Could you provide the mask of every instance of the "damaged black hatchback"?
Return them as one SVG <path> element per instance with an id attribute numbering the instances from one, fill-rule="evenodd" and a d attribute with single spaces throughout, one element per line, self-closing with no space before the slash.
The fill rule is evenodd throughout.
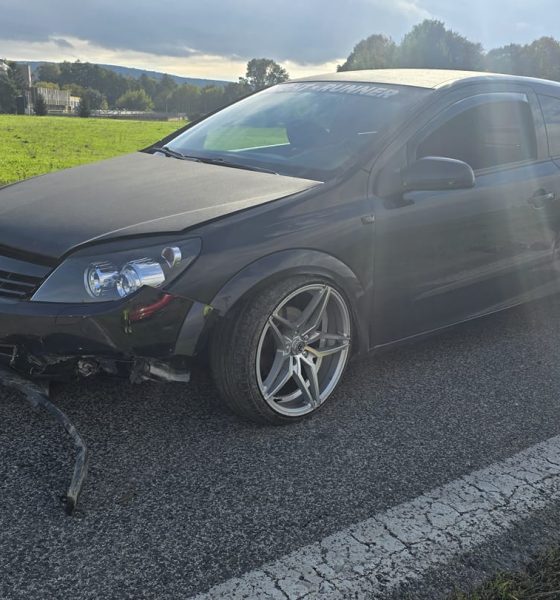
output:
<path id="1" fill-rule="evenodd" d="M 196 357 L 208 358 L 219 392 L 235 412 L 256 421 L 276 423 L 298 420 L 316 411 L 338 386 L 351 353 L 379 348 L 556 291 L 560 171 L 551 154 L 559 120 L 543 114 L 544 101 L 560 103 L 560 85 L 534 80 L 493 75 L 442 71 L 393 70 L 346 73 L 285 83 L 250 96 L 137 153 L 28 180 L 0 189 L 0 354 L 6 364 L 27 376 L 70 377 L 110 373 L 141 380 L 188 381 L 191 361 Z"/>

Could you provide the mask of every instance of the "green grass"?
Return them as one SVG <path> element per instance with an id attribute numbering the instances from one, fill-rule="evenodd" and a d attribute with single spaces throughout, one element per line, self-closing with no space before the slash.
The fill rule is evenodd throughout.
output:
<path id="1" fill-rule="evenodd" d="M 37 175 L 136 151 L 164 137 L 184 124 L 171 122 L 130 121 L 122 120 L 0 115 L 0 186 L 16 181 Z"/>
<path id="2" fill-rule="evenodd" d="M 530 563 L 524 571 L 517 573 L 502 573 L 470 594 L 458 593 L 453 596 L 451 600 L 560 600 L 560 548 L 554 548 L 542 554 Z"/>

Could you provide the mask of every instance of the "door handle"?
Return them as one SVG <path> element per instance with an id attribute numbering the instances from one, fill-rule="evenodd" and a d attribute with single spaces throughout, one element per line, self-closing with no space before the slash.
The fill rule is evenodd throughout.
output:
<path id="1" fill-rule="evenodd" d="M 546 203 L 553 201 L 556 197 L 556 194 L 552 192 L 547 192 L 544 190 L 538 190 L 528 201 L 534 209 L 541 209 L 545 207 Z"/>

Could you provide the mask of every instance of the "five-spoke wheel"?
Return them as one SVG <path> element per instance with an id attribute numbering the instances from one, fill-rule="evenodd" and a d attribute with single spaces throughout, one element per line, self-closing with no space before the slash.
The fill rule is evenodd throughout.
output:
<path id="1" fill-rule="evenodd" d="M 346 363 L 350 342 L 350 315 L 345 303 L 339 292 L 329 285 L 321 283 L 307 285 L 297 289 L 280 303 L 269 317 L 260 337 L 256 359 L 256 372 L 259 386 L 264 398 L 273 410 L 288 416 L 298 416 L 311 412 L 323 403 L 339 381 Z"/>
<path id="2" fill-rule="evenodd" d="M 280 423 L 302 418 L 318 409 L 332 393 L 342 376 L 349 356 L 352 330 L 350 312 L 346 301 L 340 291 L 329 282 L 311 280 L 301 277 L 296 277 L 272 285 L 242 307 L 222 328 L 213 344 L 212 361 L 214 377 L 223 397 L 236 412 L 257 421 Z"/>

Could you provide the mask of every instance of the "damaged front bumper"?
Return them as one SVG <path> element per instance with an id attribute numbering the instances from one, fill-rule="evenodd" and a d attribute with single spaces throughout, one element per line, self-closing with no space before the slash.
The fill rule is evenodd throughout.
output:
<path id="1" fill-rule="evenodd" d="M 98 373 L 126 376 L 135 382 L 149 380 L 185 382 L 189 380 L 189 363 L 199 349 L 213 312 L 210 307 L 196 301 L 150 288 L 145 288 L 127 301 L 83 304 L 57 304 L 26 301 L 0 301 L 0 384 L 18 390 L 37 408 L 41 407 L 60 423 L 72 438 L 76 449 L 76 457 L 71 481 L 65 497 L 66 513 L 73 514 L 87 473 L 88 453 L 83 439 L 67 416 L 48 398 L 48 392 L 28 378 L 64 379 L 78 376 L 88 377 Z"/>
<path id="2" fill-rule="evenodd" d="M 119 302 L 76 304 L 58 304 L 27 301 L 0 301 L 0 362 L 29 377 L 68 379 L 76 376 L 87 377 L 99 373 L 129 377 L 133 381 L 152 379 L 168 381 L 188 381 L 190 360 L 197 354 L 212 311 L 210 307 L 193 300 L 146 287 L 133 297 Z"/>

